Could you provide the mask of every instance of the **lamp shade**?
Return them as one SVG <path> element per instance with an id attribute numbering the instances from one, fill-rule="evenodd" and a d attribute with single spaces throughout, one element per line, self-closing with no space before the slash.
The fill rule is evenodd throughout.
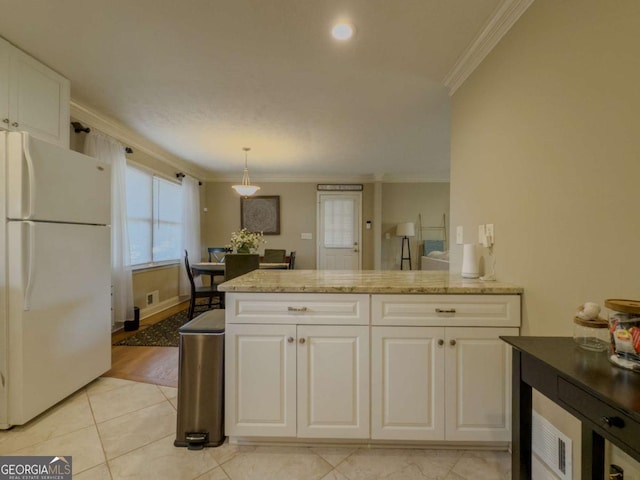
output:
<path id="1" fill-rule="evenodd" d="M 415 235 L 415 226 L 413 222 L 409 222 L 405 223 L 402 223 L 397 225 L 396 230 L 396 236 L 405 237 L 414 237 Z"/>

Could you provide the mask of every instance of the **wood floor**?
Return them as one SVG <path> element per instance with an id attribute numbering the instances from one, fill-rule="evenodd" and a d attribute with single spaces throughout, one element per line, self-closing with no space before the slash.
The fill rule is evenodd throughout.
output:
<path id="1" fill-rule="evenodd" d="M 177 387 L 178 379 L 178 347 L 156 347 L 124 346 L 112 346 L 112 368 L 102 376 L 113 377 L 173 387 Z M 146 328 L 188 307 L 188 301 L 142 320 L 138 331 Z M 138 332 L 137 331 L 129 332 L 122 330 L 112 334 L 112 343 L 116 343 Z"/>

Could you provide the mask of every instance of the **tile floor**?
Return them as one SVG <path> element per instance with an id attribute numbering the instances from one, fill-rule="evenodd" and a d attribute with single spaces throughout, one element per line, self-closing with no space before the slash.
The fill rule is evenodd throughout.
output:
<path id="1" fill-rule="evenodd" d="M 510 456 L 505 452 L 449 450 L 324 447 L 320 448 L 298 447 L 235 446 L 226 444 L 220 447 L 194 451 L 174 447 L 176 420 L 177 389 L 115 378 L 100 378 L 26 425 L 0 432 L 0 455 L 72 455 L 75 480 L 161 479 L 183 480 L 250 480 L 254 479 L 301 480 L 312 479 L 335 480 L 407 480 L 416 479 L 439 480 L 501 480 L 510 478 Z"/>

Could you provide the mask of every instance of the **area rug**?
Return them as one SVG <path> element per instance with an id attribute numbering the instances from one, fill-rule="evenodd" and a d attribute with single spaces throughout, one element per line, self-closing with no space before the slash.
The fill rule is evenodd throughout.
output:
<path id="1" fill-rule="evenodd" d="M 139 331 L 133 335 L 114 344 L 114 346 L 152 346 L 175 347 L 179 346 L 179 328 L 189 321 L 188 316 L 188 310 L 183 310 L 161 321 Z"/>

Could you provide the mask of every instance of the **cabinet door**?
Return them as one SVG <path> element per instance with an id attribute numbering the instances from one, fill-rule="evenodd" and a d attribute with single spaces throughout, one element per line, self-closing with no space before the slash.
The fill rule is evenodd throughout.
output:
<path id="1" fill-rule="evenodd" d="M 504 335 L 518 335 L 518 328 L 446 328 L 445 342 L 446 424 L 446 440 L 459 441 L 484 441 L 507 442 L 511 440 L 510 424 L 511 416 L 511 348 L 497 337 Z"/>
<path id="2" fill-rule="evenodd" d="M 424 440 L 444 440 L 444 412 L 444 327 L 372 327 L 372 439 Z"/>
<path id="3" fill-rule="evenodd" d="M 69 105 L 70 85 L 68 80 L 18 49 L 11 46 L 10 51 L 9 116 L 12 130 L 28 131 L 37 138 L 68 148 L 69 144 Z"/>
<path id="4" fill-rule="evenodd" d="M 10 125 L 9 114 L 9 60 L 10 44 L 1 38 L 0 39 L 0 129 L 8 130 Z"/>
<path id="5" fill-rule="evenodd" d="M 296 437 L 296 345 L 295 341 L 296 331 L 295 325 L 247 325 L 227 324 L 225 335 L 226 360 L 225 371 L 225 433 L 231 436 L 279 436 Z"/>
<path id="6" fill-rule="evenodd" d="M 298 326 L 297 366 L 298 394 L 298 437 L 315 438 L 369 438 L 369 326 Z"/>

